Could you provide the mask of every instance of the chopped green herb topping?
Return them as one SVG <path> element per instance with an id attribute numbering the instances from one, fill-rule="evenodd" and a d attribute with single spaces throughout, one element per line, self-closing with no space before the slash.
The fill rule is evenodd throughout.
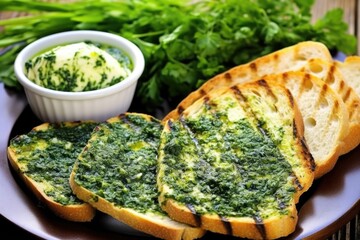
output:
<path id="1" fill-rule="evenodd" d="M 22 172 L 32 179 L 45 187 L 44 192 L 56 202 L 64 205 L 77 204 L 82 202 L 72 193 L 69 183 L 69 179 L 72 168 L 78 155 L 87 142 L 93 129 L 97 125 L 94 123 L 82 123 L 70 124 L 63 123 L 59 124 L 50 124 L 48 129 L 38 131 L 33 130 L 26 134 L 13 138 L 10 142 L 10 147 L 14 150 L 20 164 Z"/>

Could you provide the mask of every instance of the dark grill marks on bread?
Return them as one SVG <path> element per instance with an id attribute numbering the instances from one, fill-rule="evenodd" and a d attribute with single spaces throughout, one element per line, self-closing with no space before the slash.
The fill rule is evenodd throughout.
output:
<path id="1" fill-rule="evenodd" d="M 258 216 L 254 216 L 253 218 L 256 224 L 256 227 L 260 234 L 262 238 L 263 239 L 267 239 L 267 236 L 265 227 L 262 218 Z"/>
<path id="2" fill-rule="evenodd" d="M 293 176 L 292 174 L 294 181 L 293 179 L 293 184 L 297 187 L 295 188 L 299 191 L 302 191 L 304 189 L 295 173 L 293 171 Z"/>
<path id="3" fill-rule="evenodd" d="M 233 232 L 232 227 L 230 222 L 226 217 L 222 216 L 220 216 L 221 221 L 225 229 L 227 235 L 233 235 Z"/>
<path id="4" fill-rule="evenodd" d="M 205 90 L 200 90 L 199 93 L 200 91 L 200 96 L 205 96 L 207 94 Z"/>
<path id="5" fill-rule="evenodd" d="M 256 73 L 257 71 L 257 67 L 256 62 L 252 62 L 252 64 L 251 62 L 249 66 L 250 68 L 252 73 Z"/>
<path id="6" fill-rule="evenodd" d="M 342 95 L 342 98 L 344 102 L 347 102 L 350 97 L 353 90 L 350 88 L 348 88 L 346 92 Z M 350 111 L 348 112 L 352 113 L 352 111 Z M 341 82 L 344 83 L 344 81 Z"/>
<path id="7" fill-rule="evenodd" d="M 316 167 L 316 164 L 312 155 L 309 150 L 308 146 L 307 146 L 305 138 L 302 136 L 298 135 L 298 131 L 296 126 L 294 122 L 293 128 L 293 132 L 294 136 L 296 136 L 300 139 L 302 147 L 302 153 L 309 161 L 309 168 L 313 171 L 315 171 Z"/>
<path id="8" fill-rule="evenodd" d="M 184 108 L 180 106 L 180 107 L 177 108 L 177 114 L 179 115 L 183 114 L 182 113 L 185 109 Z"/>
<path id="9" fill-rule="evenodd" d="M 225 72 L 224 77 L 226 81 L 231 83 L 232 81 L 232 77 L 230 73 L 226 73 Z"/>
<path id="10" fill-rule="evenodd" d="M 268 84 L 264 79 L 262 79 L 257 81 L 256 81 L 259 85 L 265 87 L 269 96 L 271 96 L 274 100 L 276 103 L 277 99 L 276 95 L 272 92 L 271 88 Z"/>
<path id="11" fill-rule="evenodd" d="M 176 220 L 195 225 L 211 231 L 243 237 L 256 238 L 273 238 L 283 236 L 287 230 L 294 227 L 293 223 L 297 220 L 295 204 L 302 193 L 310 187 L 314 174 L 308 166 L 306 156 L 301 155 L 303 146 L 300 139 L 294 139 L 302 136 L 300 126 L 298 134 L 293 134 L 293 124 L 299 124 L 300 116 L 289 91 L 280 85 L 273 85 L 263 80 L 257 82 L 236 85 L 230 88 L 222 88 L 211 91 L 200 99 L 193 102 L 190 108 L 185 109 L 177 118 L 167 120 L 167 126 L 172 126 L 164 129 L 160 146 L 158 179 L 160 194 L 159 200 L 161 205 L 170 216 Z M 284 181 L 294 192 L 294 198 L 291 204 L 281 195 L 271 195 L 268 199 L 276 210 L 269 211 L 284 211 L 290 215 L 279 215 L 288 220 L 280 222 L 289 226 L 276 228 L 280 235 L 274 235 L 274 227 L 268 227 L 268 218 L 272 214 L 264 215 L 261 209 L 264 203 L 256 204 L 257 208 L 244 215 L 219 211 L 211 206 L 218 206 L 223 201 L 229 202 L 235 200 L 224 196 L 230 195 L 225 188 L 220 188 L 223 174 L 230 176 L 232 180 L 225 182 L 231 184 L 239 184 L 249 178 L 247 172 L 256 167 L 256 162 L 271 158 L 269 157 L 257 157 L 256 149 L 262 149 L 254 146 L 264 140 L 264 156 L 268 156 L 267 147 L 267 141 L 271 142 L 271 148 L 284 148 L 278 153 L 282 160 L 294 155 L 292 160 L 285 160 L 286 164 Z M 182 186 L 186 186 L 186 201 L 171 198 L 175 192 L 167 190 L 177 189 L 181 192 Z M 267 161 L 262 163 L 262 171 L 253 174 L 258 177 L 259 183 L 270 177 L 270 172 L 265 174 Z M 175 149 L 184 149 L 172 157 L 169 147 L 173 148 L 177 141 L 185 142 L 189 144 Z M 276 129 L 286 121 L 285 136 L 291 136 L 282 141 L 282 133 Z M 183 184 L 177 182 L 189 179 L 197 179 L 199 185 Z M 244 184 L 234 188 L 244 186 L 246 191 L 251 191 L 252 182 L 246 188 Z M 171 182 L 163 181 L 163 176 L 171 176 Z M 249 142 L 241 133 L 251 138 L 255 137 L 254 141 Z M 237 192 L 231 194 L 238 199 L 242 199 Z M 193 197 L 197 199 L 204 199 L 204 203 L 199 204 Z M 222 189 L 223 196 L 217 196 L 218 189 Z M 275 161 L 277 166 L 284 163 L 280 159 Z M 296 165 L 305 171 L 300 174 L 299 169 L 295 169 Z M 210 179 L 205 178 L 204 183 L 200 180 L 208 175 Z M 238 203 L 239 209 L 243 209 L 242 203 Z M 180 164 L 179 167 L 174 166 L 170 164 Z M 270 118 L 278 123 L 271 123 Z M 226 169 L 231 172 L 221 173 Z M 212 180 L 211 176 L 219 176 Z M 231 139 L 238 139 L 234 143 Z M 165 174 L 166 169 L 171 170 Z M 246 129 L 252 129 L 249 133 Z M 243 221 L 243 215 L 247 220 Z M 172 184 L 178 186 L 173 188 Z M 296 111 L 296 121 L 294 115 Z"/>
<path id="12" fill-rule="evenodd" d="M 331 64 L 331 65 L 324 80 L 326 83 L 330 84 L 334 83 L 335 79 L 334 78 L 334 74 L 336 67 L 334 64 Z"/>
<path id="13" fill-rule="evenodd" d="M 315 171 L 315 163 L 313 158 L 310 152 L 303 136 L 299 133 L 298 128 L 297 130 L 298 125 L 293 118 L 292 130 L 293 136 L 300 141 L 301 145 L 301 154 L 305 155 L 306 163 L 306 168 L 311 169 L 312 172 Z M 231 87 L 232 91 L 233 89 L 234 94 L 238 100 L 239 104 L 243 106 L 247 113 L 251 118 L 256 119 L 256 114 L 251 110 L 251 106 L 248 102 L 247 97 L 242 94 L 241 90 L 242 84 Z M 262 79 L 254 82 L 257 84 L 265 88 L 268 96 L 269 96 L 276 102 L 279 100 L 271 89 L 271 85 L 264 79 Z M 289 104 L 293 110 L 295 106 L 294 97 L 288 89 L 284 89 L 285 94 L 289 100 Z M 294 183 L 297 189 L 300 191 L 304 190 L 304 188 L 294 172 L 293 173 L 294 178 Z M 270 137 L 270 136 L 266 129 L 261 126 L 261 124 L 257 124 L 257 126 L 262 135 L 266 137 Z M 286 79 L 289 74 L 285 73 L 281 76 Z M 274 110 L 278 111 L 276 105 L 274 105 Z"/>
<path id="14" fill-rule="evenodd" d="M 197 214 L 197 213 L 193 205 L 189 204 L 186 204 L 186 206 L 190 211 L 192 213 L 193 217 L 195 223 L 194 226 L 199 227 L 203 226 L 202 225 L 201 220 L 201 215 Z"/>
<path id="15" fill-rule="evenodd" d="M 248 104 L 247 99 L 241 92 L 240 86 L 234 85 L 236 86 L 231 87 L 231 88 L 234 93 L 234 94 L 238 101 L 239 105 L 240 105 L 245 109 L 247 110 L 247 114 L 252 117 L 250 118 L 256 119 L 255 113 L 251 111 L 251 106 Z M 256 123 L 258 124 L 256 125 L 261 134 L 266 137 L 269 137 L 267 131 L 262 127 L 260 123 Z M 266 86 L 266 83 L 263 79 L 261 84 L 261 80 L 257 82 L 261 86 Z"/>

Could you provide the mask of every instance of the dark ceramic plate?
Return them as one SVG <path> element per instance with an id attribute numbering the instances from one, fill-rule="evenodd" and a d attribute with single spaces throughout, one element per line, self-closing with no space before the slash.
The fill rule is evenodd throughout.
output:
<path id="1" fill-rule="evenodd" d="M 24 233 L 30 234 L 28 238 L 32 236 L 47 239 L 87 239 L 152 239 L 152 238 L 126 226 L 106 215 L 99 212 L 92 222 L 86 223 L 76 223 L 63 220 L 55 216 L 49 211 L 45 209 L 23 185 L 12 171 L 9 165 L 6 153 L 9 139 L 18 134 L 25 133 L 41 123 L 33 114 L 22 94 L 8 90 L 1 84 L 0 89 L 0 106 L 1 112 L 0 127 L 0 212 L 3 218 L 0 225 L 4 224 L 4 220 L 17 227 Z M 293 234 L 285 239 L 302 239 L 306 238 L 319 239 L 329 236 L 354 217 L 360 211 L 360 146 L 348 154 L 341 157 L 335 167 L 331 172 L 315 182 L 309 191 L 302 196 L 298 205 L 299 215 L 299 220 L 297 228 Z M 219 239 L 218 234 L 207 233 L 203 239 Z M 221 239 L 226 239 L 222 235 Z"/>

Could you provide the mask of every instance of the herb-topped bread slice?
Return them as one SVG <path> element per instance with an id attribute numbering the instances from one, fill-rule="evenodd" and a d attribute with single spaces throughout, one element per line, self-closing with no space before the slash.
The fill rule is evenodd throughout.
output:
<path id="1" fill-rule="evenodd" d="M 95 209 L 88 204 L 80 200 L 73 194 L 69 184 L 70 173 L 78 155 L 86 144 L 96 123 L 90 122 L 64 122 L 56 124 L 44 123 L 34 128 L 26 134 L 20 135 L 10 140 L 7 153 L 11 165 L 29 188 L 41 202 L 57 215 L 67 220 L 83 222 L 92 220 L 95 214 Z"/>
<path id="2" fill-rule="evenodd" d="M 158 203 L 158 192 L 156 184 L 157 159 L 160 134 L 163 128 L 160 121 L 148 115 L 133 113 L 127 113 L 116 117 L 112 118 L 97 127 L 83 152 L 79 156 L 71 174 L 70 183 L 74 193 L 81 199 L 89 203 L 99 210 L 136 229 L 160 238 L 169 239 L 190 239 L 199 238 L 204 234 L 204 230 L 173 221 L 161 209 Z"/>
<path id="3" fill-rule="evenodd" d="M 277 84 L 268 85 L 264 80 L 212 91 L 192 104 L 175 119 L 167 119 L 161 138 L 159 157 L 158 185 L 160 193 L 159 201 L 163 209 L 175 220 L 215 232 L 253 239 L 271 239 L 290 235 L 294 230 L 298 220 L 296 205 L 302 193 L 309 189 L 314 179 L 313 162 L 303 137 L 303 128 L 301 115 L 289 91 L 281 85 Z"/>

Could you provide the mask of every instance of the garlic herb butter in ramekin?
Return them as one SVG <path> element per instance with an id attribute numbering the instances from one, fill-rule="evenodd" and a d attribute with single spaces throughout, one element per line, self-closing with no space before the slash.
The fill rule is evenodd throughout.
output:
<path id="1" fill-rule="evenodd" d="M 32 81 L 38 85 L 49 89 L 72 92 L 90 91 L 108 87 L 120 82 L 128 76 L 132 70 L 132 64 L 128 56 L 119 49 L 107 45 L 84 41 L 56 47 L 37 55 L 25 63 L 25 75 Z"/>

